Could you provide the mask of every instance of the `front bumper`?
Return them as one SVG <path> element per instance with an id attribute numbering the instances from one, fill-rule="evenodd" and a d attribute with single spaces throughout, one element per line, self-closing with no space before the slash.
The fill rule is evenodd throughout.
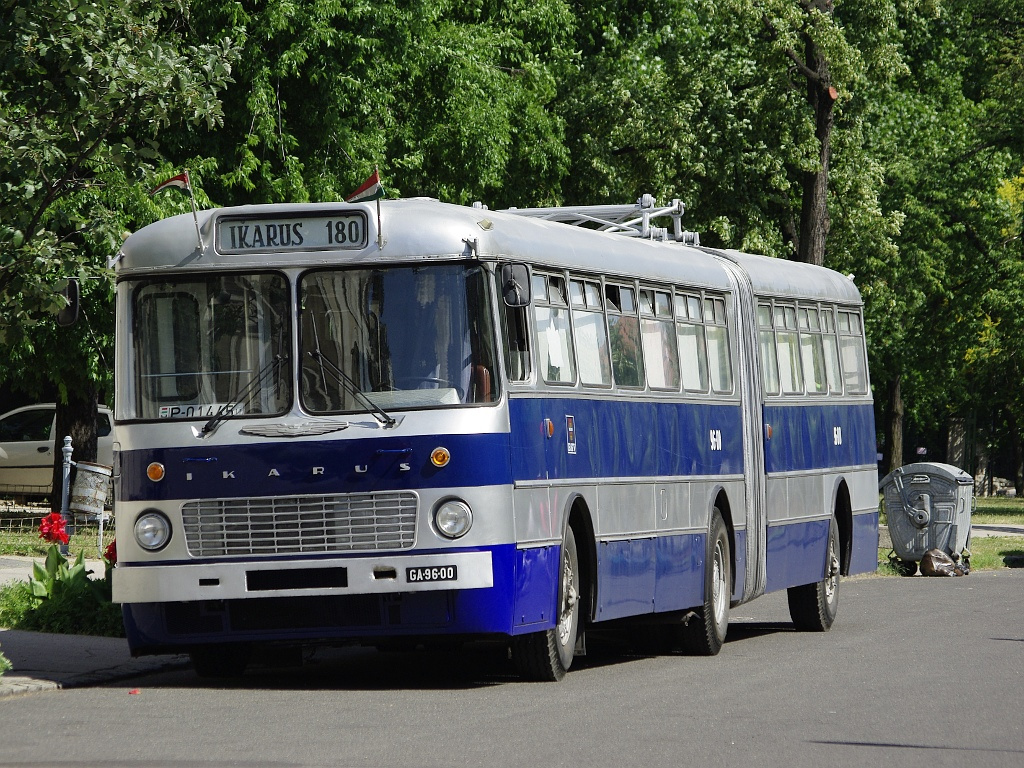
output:
<path id="1" fill-rule="evenodd" d="M 121 564 L 114 570 L 113 601 L 121 603 L 161 603 L 272 597 L 400 593 L 491 588 L 494 584 L 491 550 L 446 553 L 378 555 L 367 557 L 343 557 L 256 561 L 199 563 L 191 562 L 155 565 Z"/>

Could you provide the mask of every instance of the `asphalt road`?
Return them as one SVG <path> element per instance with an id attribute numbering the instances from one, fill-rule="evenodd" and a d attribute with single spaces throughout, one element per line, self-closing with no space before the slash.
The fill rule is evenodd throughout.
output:
<path id="1" fill-rule="evenodd" d="M 734 610 L 727 644 L 714 659 L 646 654 L 624 634 L 591 640 L 588 656 L 559 684 L 525 684 L 514 679 L 502 653 L 474 647 L 459 655 L 441 652 L 382 653 L 351 649 L 316 655 L 300 669 L 256 668 L 235 684 L 212 684 L 183 669 L 101 687 L 32 694 L 0 700 L 0 765 L 5 766 L 315 766 L 808 766 L 1024 766 L 1024 570 L 1006 570 L 953 578 L 864 578 L 842 582 L 839 618 L 829 634 L 797 634 L 790 628 L 784 595 L 770 595 Z"/>

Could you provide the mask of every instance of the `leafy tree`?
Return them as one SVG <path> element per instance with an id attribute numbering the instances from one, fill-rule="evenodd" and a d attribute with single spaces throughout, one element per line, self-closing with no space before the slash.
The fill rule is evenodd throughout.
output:
<path id="1" fill-rule="evenodd" d="M 143 192 L 160 163 L 159 132 L 183 120 L 212 127 L 223 118 L 216 94 L 228 83 L 236 48 L 226 34 L 200 44 L 187 44 L 188 3 L 184 0 L 159 0 L 141 5 L 127 0 L 0 0 L 0 64 L 5 75 L 0 84 L 0 193 L 0 341 L 4 348 L 0 376 L 35 394 L 48 379 L 59 389 L 57 436 L 69 433 L 81 449 L 76 458 L 95 458 L 95 423 L 98 392 L 108 384 L 112 322 L 111 276 L 105 262 L 116 251 L 126 229 L 152 219 L 155 209 Z M 87 310 L 81 327 L 57 330 L 52 314 L 65 303 L 57 291 L 67 276 L 82 279 Z M 60 450 L 56 454 L 55 478 L 59 477 Z"/>
<path id="2" fill-rule="evenodd" d="M 217 178 L 208 179 L 207 192 L 223 203 L 323 200 L 339 200 L 357 187 L 377 163 L 389 195 L 425 195 L 462 203 L 478 199 L 500 204 L 555 198 L 566 164 L 561 120 L 548 109 L 555 97 L 556 76 L 569 57 L 569 17 L 561 0 L 470 3 L 384 0 L 376 3 L 339 3 L 328 0 L 272 0 L 268 3 L 207 2 L 195 15 L 196 29 L 211 36 L 232 25 L 244 28 L 244 52 L 238 64 L 237 85 L 225 93 L 226 123 L 210 135 L 198 131 L 182 138 L 176 153 L 183 158 L 206 151 L 219 161 Z"/>

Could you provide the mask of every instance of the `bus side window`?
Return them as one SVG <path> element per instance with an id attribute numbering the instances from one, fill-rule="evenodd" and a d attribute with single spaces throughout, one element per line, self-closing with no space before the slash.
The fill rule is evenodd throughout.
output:
<path id="1" fill-rule="evenodd" d="M 529 379 L 530 373 L 530 358 L 528 340 L 526 307 L 510 307 L 504 305 L 503 323 L 505 331 L 505 361 L 509 379 L 513 381 L 525 381 Z"/>
<path id="2" fill-rule="evenodd" d="M 575 382 L 575 363 L 571 341 L 568 299 L 564 277 L 560 275 L 539 275 L 535 273 L 533 280 L 535 339 L 540 374 L 547 383 L 571 384 Z"/>
<path id="3" fill-rule="evenodd" d="M 726 314 L 726 306 L 724 298 L 707 296 L 705 300 L 705 319 L 708 349 L 708 359 L 712 391 L 719 393 L 729 393 L 733 390 L 732 377 L 732 361 L 730 350 Z"/>
<path id="4" fill-rule="evenodd" d="M 767 395 L 778 395 L 780 391 L 779 369 L 777 360 L 774 333 L 772 329 L 772 308 L 770 304 L 759 304 L 757 311 L 759 334 L 759 351 L 764 391 Z"/>
<path id="5" fill-rule="evenodd" d="M 675 299 L 676 331 L 678 340 L 683 388 L 691 392 L 708 392 L 708 364 L 700 297 L 688 294 L 676 294 Z"/>
<path id="6" fill-rule="evenodd" d="M 774 308 L 774 324 L 776 331 L 776 343 L 781 386 L 783 394 L 797 394 L 803 392 L 801 364 L 799 350 L 795 306 L 776 304 Z"/>
<path id="7" fill-rule="evenodd" d="M 610 386 L 612 382 L 608 338 L 599 283 L 574 279 L 570 283 L 574 337 L 579 371 L 581 383 L 586 386 Z"/>
<path id="8" fill-rule="evenodd" d="M 639 323 L 635 298 L 635 289 L 631 287 L 606 284 L 605 288 L 608 311 L 607 315 L 612 359 L 613 374 L 616 386 L 631 388 L 642 388 L 644 384 L 644 375 Z"/>
<path id="9" fill-rule="evenodd" d="M 828 385 L 824 355 L 824 343 L 822 335 L 818 309 L 814 307 L 800 306 L 798 310 L 798 318 L 801 354 L 803 369 L 805 373 L 805 387 L 808 394 L 828 393 Z"/>
<path id="10" fill-rule="evenodd" d="M 851 394 L 865 394 L 867 390 L 867 367 L 864 354 L 864 340 L 860 317 L 858 313 L 850 311 L 839 311 L 839 340 L 841 361 L 846 391 Z"/>
<path id="11" fill-rule="evenodd" d="M 834 314 L 834 308 L 826 307 L 821 310 L 821 320 L 823 336 L 825 365 L 829 391 L 836 394 L 843 394 L 843 385 Z"/>
<path id="12" fill-rule="evenodd" d="M 640 292 L 641 333 L 648 385 L 653 389 L 678 390 L 680 381 L 678 359 L 671 310 L 670 293 L 644 288 Z"/>

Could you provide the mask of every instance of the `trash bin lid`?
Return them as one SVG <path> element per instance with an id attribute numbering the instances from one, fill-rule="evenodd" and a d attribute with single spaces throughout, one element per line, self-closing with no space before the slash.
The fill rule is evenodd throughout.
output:
<path id="1" fill-rule="evenodd" d="M 962 485 L 973 485 L 974 481 L 973 477 L 963 470 L 953 465 L 935 462 L 920 462 L 902 466 L 885 476 L 879 483 L 879 487 L 883 488 L 892 483 L 897 474 L 901 474 L 905 483 L 913 483 L 914 475 L 942 478 L 950 482 Z"/>

